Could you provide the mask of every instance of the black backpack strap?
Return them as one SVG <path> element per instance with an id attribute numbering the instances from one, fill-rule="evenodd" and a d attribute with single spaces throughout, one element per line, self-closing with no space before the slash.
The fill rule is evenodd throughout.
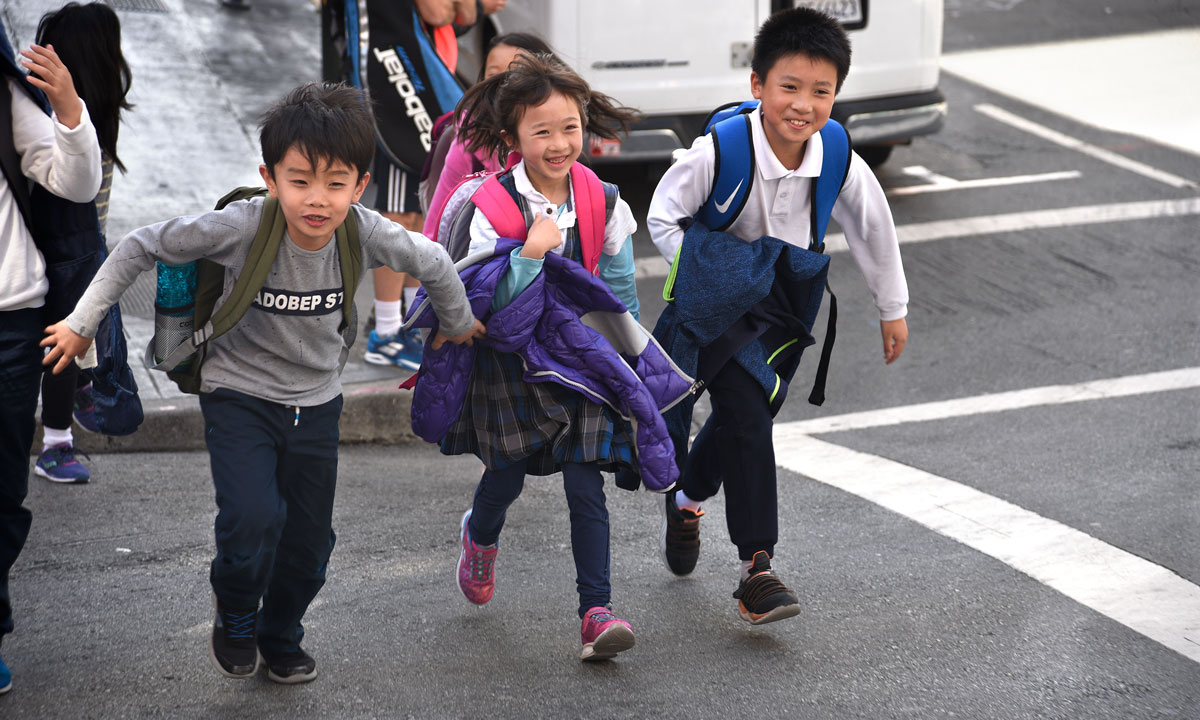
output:
<path id="1" fill-rule="evenodd" d="M 0 168 L 15 200 L 27 228 L 32 228 L 32 212 L 28 182 L 21 170 L 21 159 L 16 150 L 13 135 L 12 105 L 13 97 L 5 73 L 0 73 L 0 103 L 3 107 L 0 111 Z"/>
<path id="2" fill-rule="evenodd" d="M 837 312 L 837 300 L 827 280 L 826 287 L 830 300 L 827 325 L 820 358 L 813 387 L 808 399 L 810 403 L 818 406 L 822 405 L 825 399 L 825 387 L 831 356 L 836 334 Z"/>

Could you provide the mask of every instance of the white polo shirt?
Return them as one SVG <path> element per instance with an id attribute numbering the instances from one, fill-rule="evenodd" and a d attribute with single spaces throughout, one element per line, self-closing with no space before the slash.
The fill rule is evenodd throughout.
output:
<path id="1" fill-rule="evenodd" d="M 831 214 L 843 230 L 851 254 L 864 276 L 882 320 L 892 320 L 907 316 L 908 293 L 894 224 L 884 192 L 868 165 L 853 152 L 845 183 Z M 820 135 L 815 133 L 807 144 L 804 158 L 796 170 L 788 170 L 776 157 L 765 136 L 760 108 L 750 113 L 756 178 L 742 211 L 726 231 L 751 243 L 765 234 L 807 249 L 811 239 L 811 185 L 820 174 L 824 150 Z M 711 134 L 698 137 L 688 151 L 665 172 L 652 198 L 647 218 L 647 228 L 655 245 L 668 263 L 672 262 L 684 235 L 677 220 L 694 216 L 709 195 L 714 177 L 715 155 Z"/>

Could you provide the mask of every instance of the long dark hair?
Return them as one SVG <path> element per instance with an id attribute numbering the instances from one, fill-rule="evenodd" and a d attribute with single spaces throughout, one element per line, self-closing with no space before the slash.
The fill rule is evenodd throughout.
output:
<path id="1" fill-rule="evenodd" d="M 468 90 L 456 108 L 456 120 L 459 125 L 459 137 L 465 138 L 469 150 L 473 152 L 485 151 L 503 158 L 508 150 L 505 135 L 516 138 L 518 124 L 527 108 L 539 105 L 556 92 L 574 100 L 579 108 L 584 131 L 609 139 L 618 139 L 618 130 L 628 130 L 628 125 L 638 114 L 635 109 L 623 106 L 609 96 L 592 90 L 583 79 L 558 59 L 546 54 L 520 53 L 506 71 L 478 83 Z"/>
<path id="2" fill-rule="evenodd" d="M 134 107 L 126 100 L 132 81 L 131 72 L 121 50 L 121 31 L 118 16 L 111 8 L 99 1 L 84 5 L 70 1 L 61 8 L 42 17 L 37 28 L 36 41 L 39 45 L 51 45 L 71 74 L 77 93 L 85 103 L 96 130 L 101 151 L 124 173 L 125 169 L 116 152 L 121 111 Z"/>

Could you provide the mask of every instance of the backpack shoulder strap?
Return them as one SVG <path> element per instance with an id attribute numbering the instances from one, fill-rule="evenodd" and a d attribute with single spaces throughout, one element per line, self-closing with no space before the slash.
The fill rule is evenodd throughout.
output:
<path id="1" fill-rule="evenodd" d="M 729 227 L 745 205 L 755 176 L 755 163 L 750 114 L 739 113 L 716 123 L 709 132 L 713 139 L 715 158 L 713 185 L 709 195 L 697 213 L 695 218 L 710 229 L 723 231 Z"/>
<path id="2" fill-rule="evenodd" d="M 362 256 L 356 214 L 352 205 L 344 221 L 335 232 L 335 236 L 343 285 L 343 323 L 340 329 L 344 331 L 355 324 L 353 302 L 362 268 Z"/>
<path id="3" fill-rule="evenodd" d="M 851 145 L 849 135 L 842 125 L 831 118 L 819 132 L 822 140 L 823 150 L 823 160 L 820 175 L 812 185 L 810 228 L 812 233 L 810 248 L 818 252 L 823 252 L 825 235 L 833 208 L 842 189 L 848 172 L 851 155 Z"/>
<path id="4" fill-rule="evenodd" d="M 574 206 L 579 233 L 581 253 L 584 267 L 593 274 L 598 274 L 600 256 L 604 241 L 606 220 L 606 194 L 604 185 L 591 169 L 576 161 L 570 168 L 570 174 L 574 196 Z"/>
<path id="5" fill-rule="evenodd" d="M 758 107 L 761 102 L 757 100 L 750 100 L 746 101 L 734 101 L 720 106 L 711 111 L 704 121 L 703 126 L 706 133 L 710 130 L 714 124 L 734 115 L 749 113 Z"/>
<path id="6" fill-rule="evenodd" d="M 28 182 L 21 171 L 21 159 L 16 150 L 13 136 L 12 103 L 13 97 L 5 74 L 0 73 L 0 111 L 0 169 L 8 185 L 26 226 L 32 227 L 32 210 Z"/>
<path id="7" fill-rule="evenodd" d="M 197 347 L 206 342 L 225 333 L 240 321 L 262 287 L 278 253 L 279 246 L 286 229 L 286 222 L 277 199 L 268 197 L 264 200 L 262 216 L 257 231 L 242 269 L 227 300 L 215 311 L 210 319 L 193 332 L 193 341 Z M 197 303 L 203 291 L 199 285 L 202 280 L 198 276 Z"/>
<path id="8" fill-rule="evenodd" d="M 501 183 L 497 175 L 491 175 L 482 182 L 472 197 L 473 203 L 487 218 L 500 237 L 522 240 L 526 238 L 528 228 L 524 216 L 519 207 L 508 191 Z"/>

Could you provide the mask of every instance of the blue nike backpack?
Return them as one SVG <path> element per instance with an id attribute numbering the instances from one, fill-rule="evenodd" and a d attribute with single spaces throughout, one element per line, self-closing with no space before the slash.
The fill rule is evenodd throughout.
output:
<path id="1" fill-rule="evenodd" d="M 725 231 L 743 210 L 756 176 L 750 113 L 760 105 L 758 100 L 725 104 L 715 109 L 705 121 L 705 132 L 713 137 L 715 156 L 714 181 L 709 195 L 694 218 L 712 230 Z M 835 120 L 829 119 L 819 132 L 822 139 L 823 159 L 821 171 L 811 190 L 810 251 L 824 253 L 824 238 L 834 205 L 845 182 L 851 158 L 851 143 L 847 131 Z M 825 398 L 824 390 L 836 332 L 837 308 L 836 297 L 827 283 L 830 302 L 827 326 L 815 380 L 809 399 L 810 404 L 821 405 Z"/>

